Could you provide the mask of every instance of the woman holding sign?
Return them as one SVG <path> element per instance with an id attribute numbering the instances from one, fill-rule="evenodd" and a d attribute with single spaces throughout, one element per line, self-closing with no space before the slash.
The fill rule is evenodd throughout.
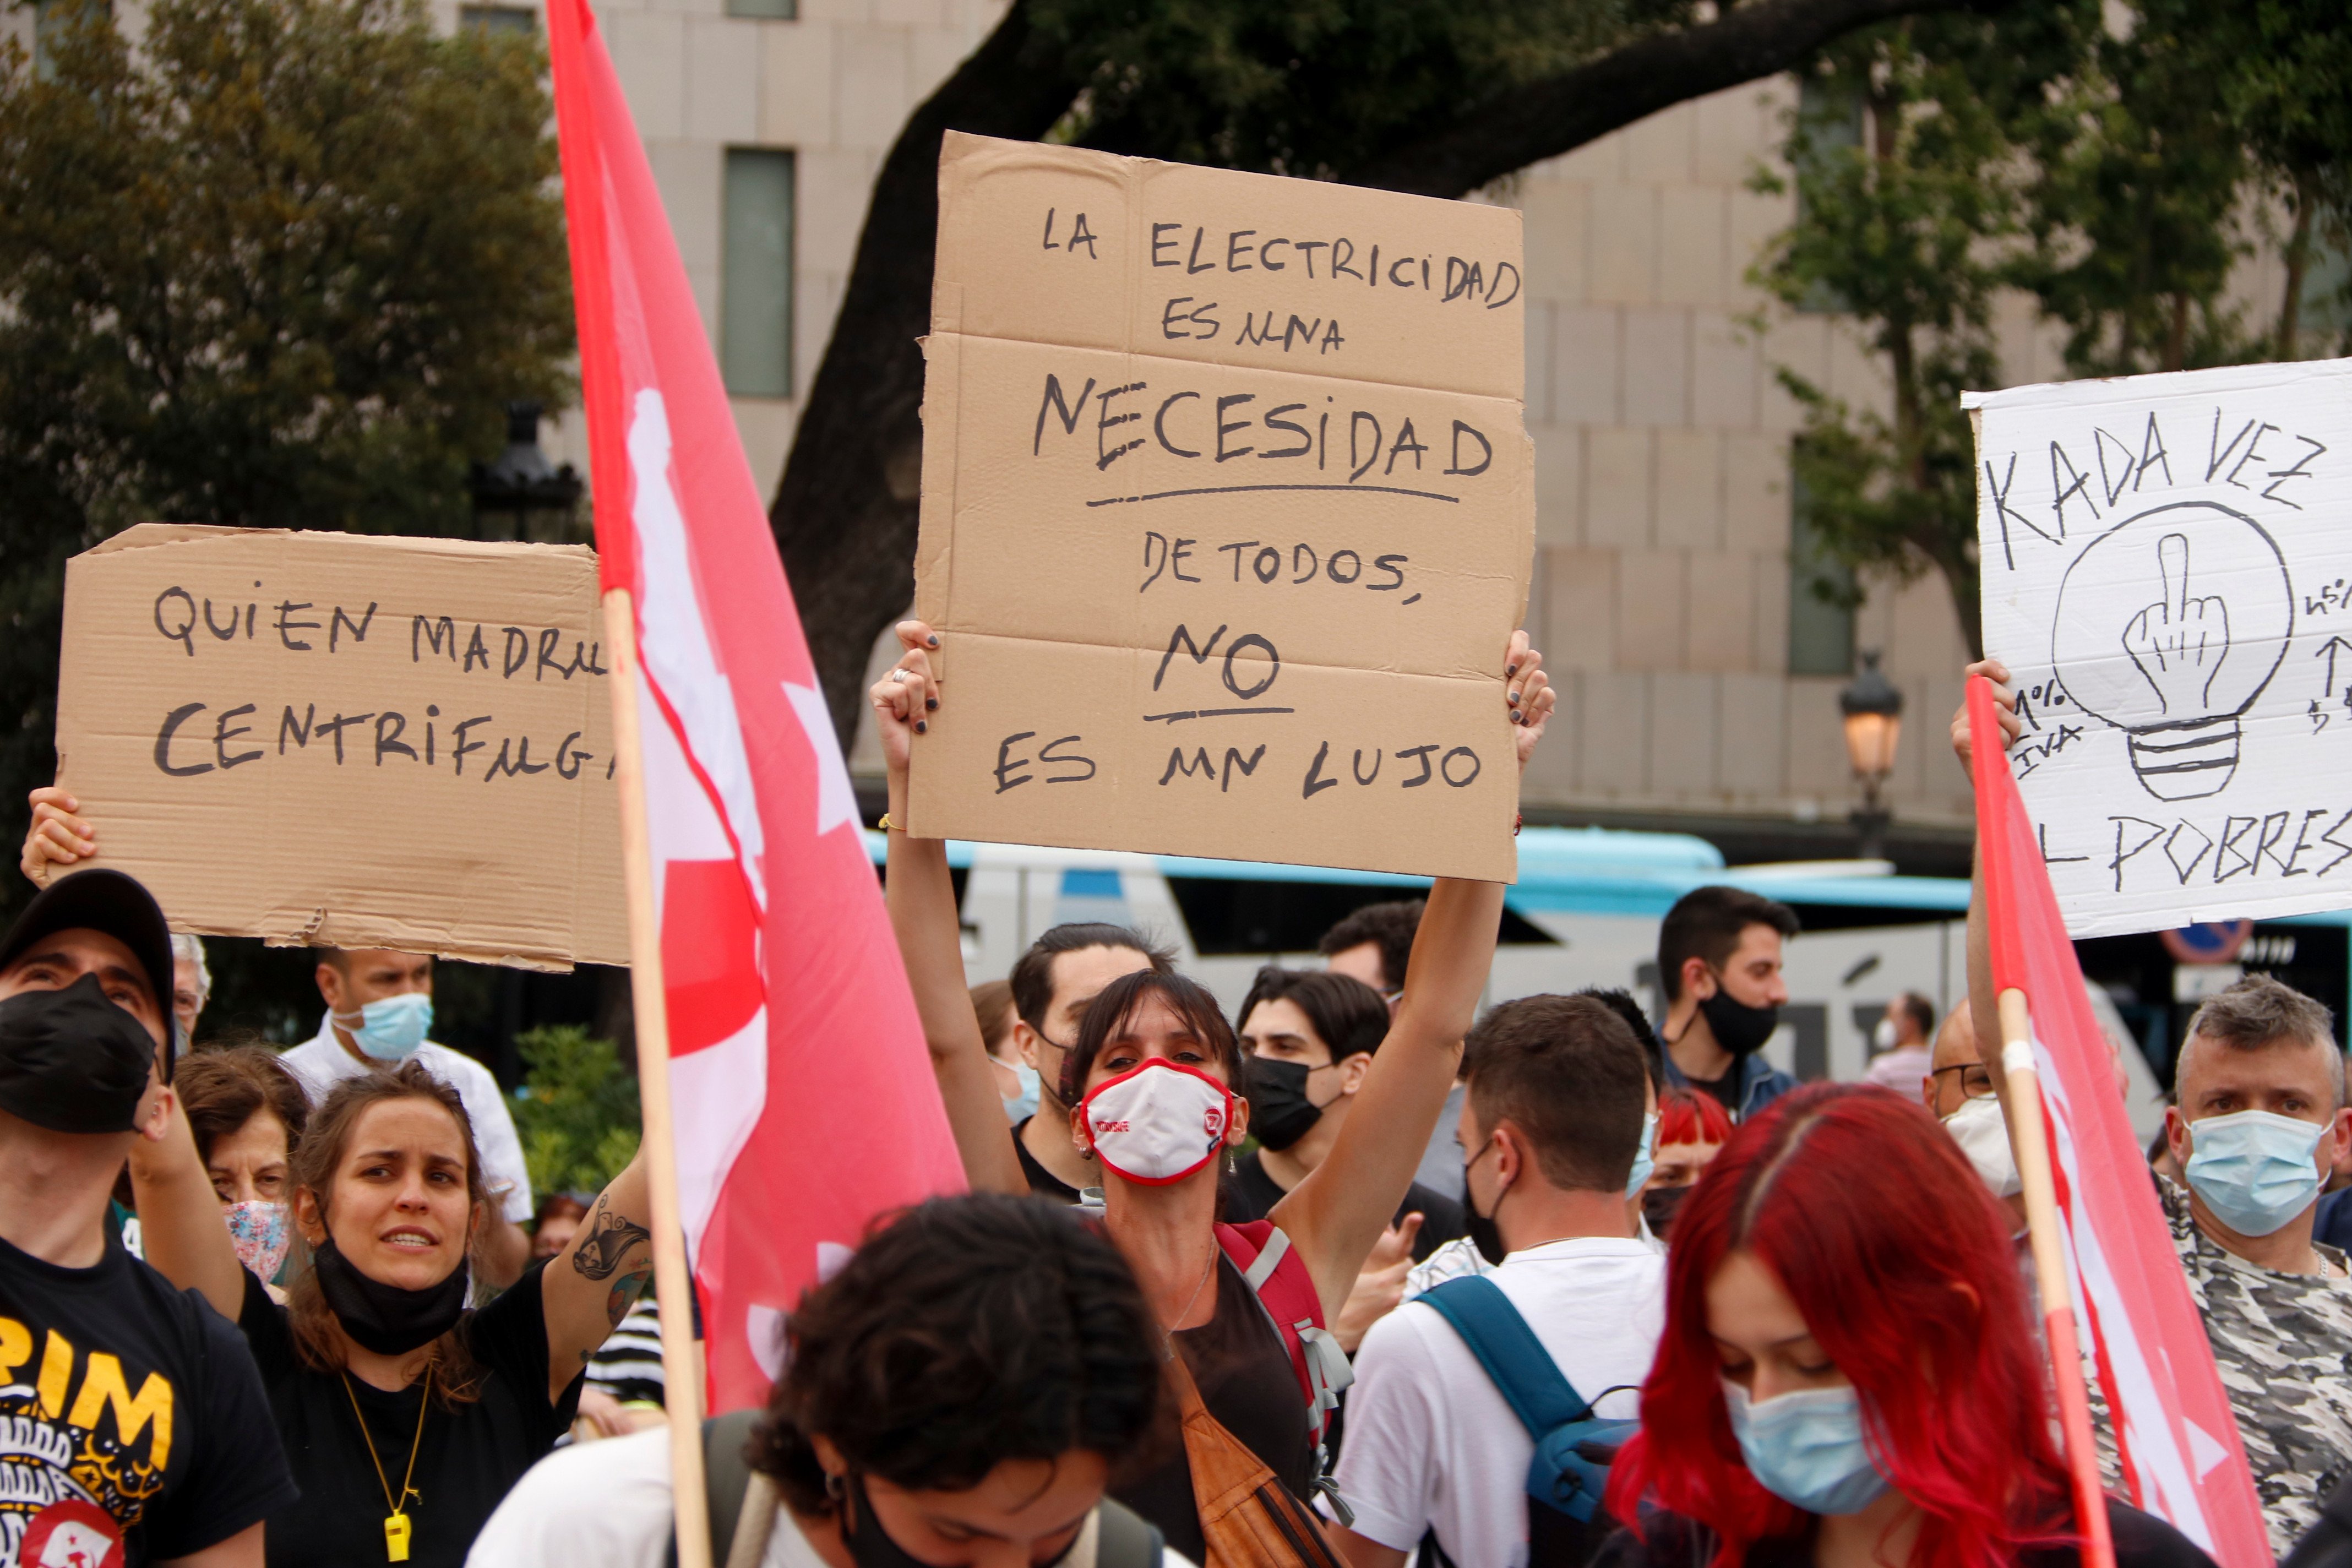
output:
<path id="1" fill-rule="evenodd" d="M 1240 1226 L 1216 1223 L 1222 1156 L 1246 1138 L 1249 1118 L 1243 1056 L 1213 996 L 1186 977 L 1138 973 L 1113 982 L 1090 1005 L 1063 1068 L 1074 1143 L 1100 1170 L 1104 1224 L 1134 1268 L 1170 1350 L 1171 1385 L 1186 1413 L 1183 1451 L 1118 1493 L 1192 1561 L 1211 1561 L 1235 1530 L 1291 1542 L 1299 1562 L 1333 1561 L 1301 1499 L 1318 1483 L 1318 1439 L 1349 1371 L 1327 1331 L 1405 1193 L 1454 1079 L 1461 1048 L 1492 961 L 1503 904 L 1501 885 L 1440 878 L 1432 888 L 1401 1004 L 1341 1135 L 1326 1160 L 1261 1221 Z M 909 757 L 944 699 L 929 661 L 940 640 L 924 623 L 900 624 L 903 658 L 870 693 L 889 773 L 887 902 L 971 1185 L 1012 1194 L 1026 1190 L 964 983 L 958 907 L 942 840 L 910 838 L 896 826 L 907 811 Z M 1557 701 L 1536 654 L 1518 632 L 1500 661 L 1522 769 Z M 1203 1515 L 1197 1501 L 1215 1496 L 1242 1500 Z"/>
<path id="2" fill-rule="evenodd" d="M 131 1163 L 150 1262 L 177 1287 L 196 1289 L 241 1329 L 259 1369 L 302 1496 L 268 1521 L 266 1546 L 271 1564 L 403 1563 L 457 1566 L 507 1490 L 572 1425 L 585 1365 L 651 1275 L 646 1175 L 635 1161 L 608 1185 L 567 1247 L 478 1310 L 468 1310 L 468 1258 L 498 1215 L 457 1092 L 412 1061 L 339 1084 L 311 1114 L 288 1180 L 298 1247 L 282 1307 L 242 1265 L 183 1115 L 160 1144 L 142 1144 Z"/>

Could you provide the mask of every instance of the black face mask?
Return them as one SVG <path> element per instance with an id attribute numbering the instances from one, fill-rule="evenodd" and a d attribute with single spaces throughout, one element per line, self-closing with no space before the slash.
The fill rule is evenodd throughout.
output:
<path id="1" fill-rule="evenodd" d="M 892 1539 L 875 1518 L 867 1491 L 859 1474 L 852 1472 L 845 1480 L 848 1507 L 841 1522 L 842 1537 L 858 1568 L 934 1568 L 929 1563 L 908 1552 Z M 1036 1568 L 1053 1568 L 1066 1560 L 1084 1531 L 1083 1525 L 1066 1548 L 1047 1563 Z"/>
<path id="2" fill-rule="evenodd" d="M 35 1125 L 58 1132 L 92 1135 L 137 1130 L 136 1110 L 152 1071 L 157 1044 L 137 1018 L 108 998 L 97 975 L 86 974 L 63 989 L 23 992 L 0 1003 L 0 1108 Z"/>
<path id="3" fill-rule="evenodd" d="M 455 1325 L 464 1310 L 468 1272 L 461 1266 L 437 1285 L 415 1290 L 383 1283 L 362 1273 L 340 1253 L 331 1235 L 314 1249 L 314 1265 L 324 1299 L 353 1342 L 375 1354 L 402 1355 L 433 1341 Z"/>
<path id="4" fill-rule="evenodd" d="M 1314 1127 L 1325 1110 L 1307 1098 L 1307 1086 L 1313 1069 L 1300 1063 L 1252 1056 L 1247 1061 L 1247 1096 L 1250 1105 L 1249 1131 L 1264 1146 L 1280 1152 L 1295 1145 Z"/>
<path id="5" fill-rule="evenodd" d="M 1686 1185 L 1682 1186 L 1649 1189 L 1643 1194 L 1641 1201 L 1645 1221 L 1651 1233 L 1661 1240 L 1666 1239 L 1675 1216 L 1692 1189 Z"/>
<path id="6" fill-rule="evenodd" d="M 1499 1266 L 1508 1254 L 1492 1214 L 1478 1212 L 1468 1177 L 1469 1163 L 1465 1163 L 1464 1177 L 1463 1198 L 1466 1235 L 1483 1258 L 1491 1265 Z M 1500 1198 L 1498 1194 L 1496 1207 L 1499 1206 Z"/>
<path id="7" fill-rule="evenodd" d="M 1745 1058 L 1762 1047 L 1778 1027 L 1778 1006 L 1754 1007 L 1737 1002 L 1719 985 L 1714 994 L 1702 1000 L 1698 1005 L 1718 1045 L 1736 1058 Z"/>

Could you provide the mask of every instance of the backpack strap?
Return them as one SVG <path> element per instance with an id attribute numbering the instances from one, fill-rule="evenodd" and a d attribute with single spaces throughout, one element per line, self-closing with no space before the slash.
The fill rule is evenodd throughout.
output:
<path id="1" fill-rule="evenodd" d="M 1325 1495 L 1342 1525 L 1353 1525 L 1353 1511 L 1330 1479 L 1324 1440 L 1341 1393 L 1353 1383 L 1352 1363 L 1323 1322 L 1321 1300 L 1304 1259 L 1293 1248 L 1288 1235 L 1268 1220 L 1218 1225 L 1214 1228 L 1219 1246 L 1242 1274 L 1262 1314 L 1287 1352 L 1306 1405 L 1315 1450 L 1315 1489 Z"/>
<path id="2" fill-rule="evenodd" d="M 744 1456 L 751 1430 L 761 1412 L 756 1406 L 704 1420 L 701 1431 L 704 1457 L 705 1490 L 713 1563 L 732 1566 L 739 1529 L 746 1528 L 747 1561 L 755 1564 L 764 1552 L 767 1537 L 772 1527 L 777 1499 L 772 1486 L 751 1471 Z M 676 1568 L 677 1550 L 674 1531 L 667 1547 L 666 1563 Z"/>
<path id="3" fill-rule="evenodd" d="M 1591 1418 L 1591 1407 L 1569 1382 L 1523 1318 L 1491 1278 L 1469 1276 L 1447 1280 L 1414 1299 L 1436 1310 L 1463 1340 L 1532 1438 L 1539 1445 L 1548 1434 L 1564 1426 Z"/>
<path id="4" fill-rule="evenodd" d="M 1165 1541 L 1160 1531 L 1106 1494 L 1097 1506 L 1094 1568 L 1161 1568 Z"/>

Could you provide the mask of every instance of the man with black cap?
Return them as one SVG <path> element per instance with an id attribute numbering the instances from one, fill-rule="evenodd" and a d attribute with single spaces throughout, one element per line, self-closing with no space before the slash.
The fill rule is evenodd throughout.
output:
<path id="1" fill-rule="evenodd" d="M 176 1054 L 171 936 L 160 909 L 140 882 L 119 872 L 95 868 L 58 879 L 34 900 L 0 943 L 0 1563 L 203 1564 L 205 1568 L 260 1568 L 264 1519 L 296 1495 L 259 1380 L 239 1333 L 192 1292 L 180 1292 L 125 1249 L 106 1219 L 110 1188 L 138 1138 L 160 1139 L 171 1115 L 168 1085 Z"/>

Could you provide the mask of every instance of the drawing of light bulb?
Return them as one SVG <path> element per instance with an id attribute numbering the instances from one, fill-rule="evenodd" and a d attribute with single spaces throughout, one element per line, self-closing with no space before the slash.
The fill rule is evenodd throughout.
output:
<path id="1" fill-rule="evenodd" d="M 2134 774 L 2151 795 L 2168 802 L 2211 796 L 2228 786 L 2238 764 L 2243 717 L 2281 665 L 2293 627 L 2293 598 L 2285 563 L 2273 540 L 2252 520 L 2221 506 L 2189 501 L 2153 509 L 2109 529 L 2078 556 L 2062 581 L 2053 630 L 2052 658 L 2067 696 L 2091 715 L 2125 731 Z"/>

